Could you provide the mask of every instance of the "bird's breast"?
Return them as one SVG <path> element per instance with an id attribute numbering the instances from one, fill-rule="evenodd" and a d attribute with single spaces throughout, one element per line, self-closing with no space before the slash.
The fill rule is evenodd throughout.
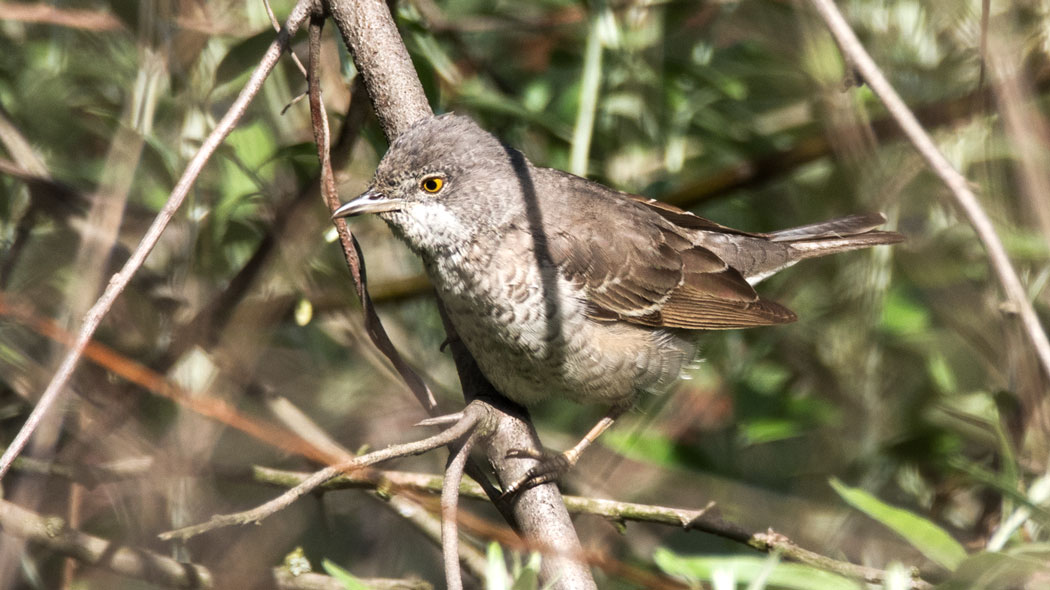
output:
<path id="1" fill-rule="evenodd" d="M 461 251 L 423 260 L 460 338 L 475 358 L 482 371 L 498 390 L 517 402 L 528 405 L 550 397 L 563 397 L 582 402 L 625 403 L 641 390 L 662 388 L 676 379 L 683 365 L 693 358 L 693 344 L 666 332 L 617 322 L 597 322 L 586 317 L 586 295 L 578 284 L 568 280 L 536 251 L 526 234 L 505 233 L 488 240 L 477 240 Z"/>

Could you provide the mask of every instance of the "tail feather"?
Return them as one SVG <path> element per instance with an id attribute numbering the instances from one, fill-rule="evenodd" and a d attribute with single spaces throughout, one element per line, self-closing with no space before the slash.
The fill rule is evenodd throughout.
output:
<path id="1" fill-rule="evenodd" d="M 826 237 L 803 239 L 790 242 L 790 248 L 798 254 L 798 258 L 802 259 L 869 247 L 879 245 L 885 245 L 897 243 L 904 241 L 904 236 L 898 232 L 876 231 L 869 231 L 864 233 L 839 237 Z"/>
<path id="2" fill-rule="evenodd" d="M 771 247 L 775 245 L 780 247 L 766 250 L 764 256 L 747 258 L 738 256 L 735 265 L 752 285 L 785 268 L 805 259 L 874 246 L 898 243 L 904 241 L 904 236 L 896 232 L 875 230 L 886 221 L 883 215 L 876 213 L 849 216 L 829 221 L 772 232 L 763 236 L 766 244 Z"/>
<path id="3" fill-rule="evenodd" d="M 885 223 L 886 219 L 880 212 L 870 214 L 858 214 L 818 223 L 776 231 L 768 234 L 769 240 L 775 242 L 847 237 L 870 232 Z M 887 234 L 894 232 L 876 232 Z"/>

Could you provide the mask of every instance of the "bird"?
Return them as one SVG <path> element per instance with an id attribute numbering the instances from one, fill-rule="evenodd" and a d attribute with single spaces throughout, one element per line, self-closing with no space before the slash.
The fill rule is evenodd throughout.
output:
<path id="1" fill-rule="evenodd" d="M 577 445 L 505 488 L 505 493 L 556 478 L 577 461 L 583 450 L 644 393 L 668 390 L 697 357 L 697 337 L 703 332 L 790 323 L 798 319 L 790 309 L 757 293 L 754 285 L 803 259 L 903 241 L 901 233 L 877 230 L 886 220 L 880 213 L 863 214 L 767 233 L 735 230 L 666 203 L 614 189 L 564 171 L 537 166 L 466 116 L 450 113 L 421 119 L 392 141 L 366 190 L 334 211 L 333 218 L 377 214 L 421 260 L 457 334 L 486 378 L 504 396 L 527 407 L 554 397 L 607 406 L 610 412 Z"/>

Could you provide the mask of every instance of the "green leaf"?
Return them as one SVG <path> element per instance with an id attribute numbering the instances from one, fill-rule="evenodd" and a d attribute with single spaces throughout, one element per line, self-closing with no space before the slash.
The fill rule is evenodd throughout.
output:
<path id="1" fill-rule="evenodd" d="M 646 462 L 650 464 L 672 467 L 678 464 L 678 445 L 672 439 L 653 430 L 653 428 L 643 432 L 628 432 L 613 430 L 606 433 L 600 440 L 603 445 L 631 459 Z"/>
<path id="2" fill-rule="evenodd" d="M 369 590 L 369 588 L 351 573 L 337 565 L 328 559 L 324 559 L 322 564 L 325 571 L 331 576 L 341 583 L 348 590 Z"/>
<path id="3" fill-rule="evenodd" d="M 882 313 L 880 320 L 881 327 L 892 334 L 903 337 L 924 335 L 929 333 L 930 327 L 930 320 L 927 308 L 917 302 L 901 289 L 892 289 L 883 302 Z"/>
<path id="4" fill-rule="evenodd" d="M 507 590 L 510 584 L 506 570 L 506 566 L 501 546 L 495 542 L 490 542 L 487 548 L 486 555 L 486 590 Z"/>
<path id="5" fill-rule="evenodd" d="M 948 533 L 932 522 L 909 511 L 889 505 L 863 490 L 847 486 L 836 478 L 832 478 L 829 483 L 847 503 L 883 524 L 904 538 L 932 561 L 949 570 L 955 570 L 967 556 L 965 549 Z"/>
<path id="6" fill-rule="evenodd" d="M 1050 568 L 1047 561 L 1048 555 L 1044 547 L 1042 553 L 1037 555 L 994 553 L 979 553 L 969 557 L 962 562 L 949 580 L 938 586 L 939 590 L 995 590 L 1003 588 L 1033 588 L 1040 587 L 1037 582 L 1040 577 L 1050 575 Z"/>
<path id="7" fill-rule="evenodd" d="M 245 39 L 233 46 L 222 60 L 216 70 L 216 86 L 226 83 L 246 73 L 257 64 L 271 43 L 276 38 L 277 33 L 271 29 L 267 28 L 260 32 Z"/>
<path id="8" fill-rule="evenodd" d="M 658 548 L 654 554 L 654 561 L 665 573 L 683 578 L 691 582 L 710 582 L 716 574 L 729 577 L 737 584 L 749 584 L 765 576 L 765 588 L 781 588 L 789 590 L 811 590 L 815 588 L 822 590 L 860 590 L 860 584 L 847 578 L 806 565 L 794 563 L 777 563 L 772 571 L 768 571 L 769 558 L 752 556 L 681 556 L 665 548 Z"/>

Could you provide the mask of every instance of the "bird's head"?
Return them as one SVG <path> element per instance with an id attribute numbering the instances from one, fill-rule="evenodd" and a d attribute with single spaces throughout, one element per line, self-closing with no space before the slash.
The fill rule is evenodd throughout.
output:
<path id="1" fill-rule="evenodd" d="M 469 118 L 448 114 L 419 121 L 395 139 L 377 167 L 373 181 L 365 192 L 338 208 L 332 218 L 375 213 L 385 220 L 408 245 L 421 254 L 457 248 L 468 242 L 481 231 L 498 226 L 520 209 L 521 176 L 527 176 L 530 166 L 521 154 L 505 146 Z"/>

